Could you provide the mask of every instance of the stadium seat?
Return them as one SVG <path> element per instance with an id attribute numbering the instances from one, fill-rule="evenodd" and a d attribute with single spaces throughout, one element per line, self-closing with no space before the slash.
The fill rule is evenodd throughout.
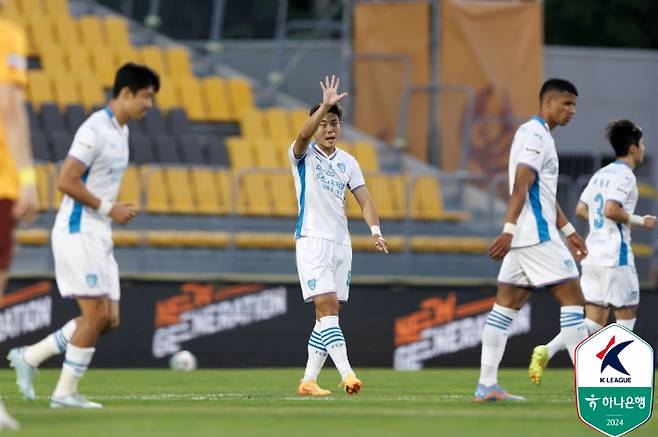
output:
<path id="1" fill-rule="evenodd" d="M 172 132 L 176 135 L 182 135 L 190 132 L 191 127 L 186 111 L 183 109 L 172 109 L 169 113 L 169 122 Z"/>
<path id="2" fill-rule="evenodd" d="M 241 232 L 234 235 L 234 243 L 237 248 L 244 249 L 269 249 L 292 250 L 296 247 L 293 233 L 255 233 Z"/>
<path id="3" fill-rule="evenodd" d="M 398 213 L 396 218 L 406 218 L 409 214 L 408 209 L 409 207 L 407 203 L 408 195 L 408 177 L 401 174 L 394 175 L 391 175 L 389 180 L 390 188 L 390 194 L 394 207 Z"/>
<path id="4" fill-rule="evenodd" d="M 191 184 L 193 196 L 196 200 L 196 212 L 199 214 L 224 214 L 228 211 L 225 205 L 220 204 L 220 197 L 214 172 L 211 168 L 191 168 L 190 171 Z"/>
<path id="5" fill-rule="evenodd" d="M 443 253 L 466 254 L 483 255 L 487 253 L 491 241 L 485 238 L 473 237 L 445 237 L 423 236 L 417 236 L 410 239 L 410 249 L 415 252 L 430 252 Z"/>
<path id="6" fill-rule="evenodd" d="M 142 187 L 140 171 L 138 167 L 134 165 L 129 165 L 126 169 L 123 176 L 119 192 L 117 198 L 118 201 L 134 204 L 137 209 L 141 211 L 142 205 L 142 201 L 141 197 Z"/>
<path id="7" fill-rule="evenodd" d="M 284 168 L 281 163 L 277 154 L 281 151 L 274 146 L 272 140 L 264 138 L 260 139 L 248 140 L 252 145 L 252 148 L 257 166 L 262 168 L 269 169 Z"/>
<path id="8" fill-rule="evenodd" d="M 11 20 L 21 25 L 24 25 L 21 12 L 19 9 L 17 0 L 9 0 L 5 2 L 4 7 L 0 11 L 0 16 Z"/>
<path id="9" fill-rule="evenodd" d="M 50 209 L 52 200 L 53 189 L 55 184 L 54 175 L 54 165 L 51 163 L 40 163 L 35 165 L 36 179 L 36 185 L 39 201 L 39 211 L 42 212 Z"/>
<path id="10" fill-rule="evenodd" d="M 181 152 L 182 161 L 189 164 L 194 163 L 198 164 L 207 163 L 204 151 L 197 134 L 185 134 L 180 136 L 179 137 L 179 148 Z"/>
<path id="11" fill-rule="evenodd" d="M 208 111 L 207 117 L 211 121 L 227 121 L 236 119 L 232 116 L 231 107 L 228 101 L 226 82 L 222 78 L 215 76 L 209 76 L 201 79 L 202 92 Z"/>
<path id="12" fill-rule="evenodd" d="M 355 235 L 351 237 L 352 245 L 352 249 L 356 251 L 379 252 L 373 241 L 372 236 L 368 235 Z M 385 237 L 387 241 L 389 253 L 394 252 L 399 252 L 403 250 L 405 245 L 405 240 L 404 236 L 388 235 Z"/>
<path id="13" fill-rule="evenodd" d="M 293 134 L 293 138 L 295 138 L 297 134 L 303 125 L 309 118 L 308 110 L 302 109 L 297 109 L 295 110 L 289 111 L 289 115 L 291 124 L 291 133 Z"/>
<path id="14" fill-rule="evenodd" d="M 90 50 L 94 50 L 95 48 L 104 46 L 105 42 L 99 17 L 92 15 L 86 15 L 78 18 L 78 26 L 82 44 Z"/>
<path id="15" fill-rule="evenodd" d="M 26 246 L 43 246 L 47 245 L 50 240 L 50 231 L 47 229 L 35 228 L 30 229 L 18 229 L 16 232 L 16 240 L 19 245 Z"/>
<path id="16" fill-rule="evenodd" d="M 230 99 L 232 109 L 232 113 L 236 119 L 240 119 L 245 111 L 255 108 L 254 100 L 251 85 L 247 80 L 238 78 L 233 78 L 228 80 L 229 99 Z"/>
<path id="17" fill-rule="evenodd" d="M 96 77 L 104 88 L 112 88 L 117 70 L 113 52 L 109 47 L 99 47 L 90 52 L 90 60 L 93 71 Z"/>
<path id="18" fill-rule="evenodd" d="M 142 236 L 139 232 L 119 229 L 117 229 L 112 231 L 112 237 L 114 245 L 118 247 L 134 247 L 138 246 L 142 244 Z"/>
<path id="19" fill-rule="evenodd" d="M 192 232 L 172 231 L 151 231 L 146 233 L 145 239 L 147 244 L 152 247 L 205 247 L 218 249 L 228 247 L 231 241 L 230 235 L 225 232 L 216 232 L 196 231 Z"/>
<path id="20" fill-rule="evenodd" d="M 64 47 L 71 46 L 77 46 L 82 45 L 82 43 L 75 20 L 70 15 L 59 14 L 50 17 L 56 39 L 60 46 Z"/>
<path id="21" fill-rule="evenodd" d="M 235 189 L 234 188 L 234 180 L 229 170 L 223 169 L 219 169 L 214 172 L 215 176 L 217 190 L 219 197 L 219 201 L 222 209 L 230 213 L 236 210 L 235 204 L 238 200 L 234 198 Z"/>
<path id="22" fill-rule="evenodd" d="M 444 211 L 443 200 L 439 182 L 437 178 L 432 176 L 420 176 L 415 179 L 413 183 L 411 202 L 411 216 L 413 219 L 428 220 L 463 221 L 467 220 L 471 217 L 467 212 L 453 211 Z"/>
<path id="23" fill-rule="evenodd" d="M 371 174 L 366 177 L 366 181 L 368 189 L 375 203 L 379 217 L 383 219 L 398 219 L 402 218 L 401 211 L 394 202 L 392 194 L 392 189 L 390 177 L 383 174 Z"/>
<path id="24" fill-rule="evenodd" d="M 61 16 L 70 16 L 68 0 L 43 0 L 44 11 L 45 11 L 47 15 L 56 17 Z"/>
<path id="25" fill-rule="evenodd" d="M 76 104 L 80 104 L 81 100 L 74 80 L 72 76 L 60 73 L 56 75 L 52 78 L 55 100 L 55 101 L 63 113 L 68 105 Z"/>
<path id="26" fill-rule="evenodd" d="M 654 253 L 653 246 L 649 244 L 647 244 L 636 242 L 632 242 L 631 245 L 633 253 L 636 258 L 648 258 L 652 257 L 653 253 Z"/>
<path id="27" fill-rule="evenodd" d="M 137 132 L 131 132 L 129 136 L 130 157 L 130 161 L 139 164 L 150 164 L 156 162 L 155 155 L 152 144 L 151 137 Z"/>
<path id="28" fill-rule="evenodd" d="M 266 135 L 271 138 L 294 138 L 297 134 L 292 132 L 291 125 L 287 112 L 285 109 L 278 107 L 274 107 L 265 110 L 263 113 L 263 118 L 265 125 Z"/>
<path id="29" fill-rule="evenodd" d="M 261 111 L 255 108 L 251 108 L 243 111 L 240 117 L 240 124 L 242 135 L 247 138 L 262 138 L 267 137 L 264 127 L 263 115 Z"/>
<path id="30" fill-rule="evenodd" d="M 158 160 L 158 162 L 163 163 L 177 164 L 181 162 L 180 154 L 175 140 L 172 136 L 164 134 L 158 134 L 153 137 L 153 142 Z"/>
<path id="31" fill-rule="evenodd" d="M 191 121 L 207 121 L 208 117 L 207 112 L 202 94 L 201 86 L 197 78 L 192 76 L 187 76 L 185 77 L 180 77 L 176 79 L 176 85 L 178 89 L 178 95 L 181 103 Z"/>
<path id="32" fill-rule="evenodd" d="M 59 131 L 55 131 L 49 132 L 51 139 L 53 147 L 53 152 L 55 161 L 61 161 L 65 159 L 68 155 L 73 139 L 73 135 L 66 131 Z"/>
<path id="33" fill-rule="evenodd" d="M 237 196 L 238 213 L 241 215 L 258 216 L 269 216 L 273 214 L 273 210 L 268 182 L 268 178 L 266 174 L 258 172 L 253 173 L 246 173 L 242 175 L 238 182 L 239 189 Z"/>
<path id="34" fill-rule="evenodd" d="M 170 203 L 167 190 L 164 169 L 152 166 L 142 166 L 142 175 L 145 186 L 146 200 L 146 212 L 158 214 L 171 212 Z"/>
<path id="35" fill-rule="evenodd" d="M 225 144 L 232 170 L 240 170 L 246 168 L 257 167 L 257 162 L 252 151 L 252 146 L 251 142 L 241 137 L 230 137 L 226 139 Z"/>
<path id="36" fill-rule="evenodd" d="M 51 76 L 58 74 L 66 74 L 68 70 L 63 49 L 52 41 L 52 36 L 46 37 L 42 38 L 50 38 L 42 41 L 42 49 L 39 55 L 42 67 L 45 73 Z"/>
<path id="37" fill-rule="evenodd" d="M 43 123 L 45 131 L 49 134 L 54 131 L 67 131 L 69 130 L 59 109 L 54 103 L 44 103 L 42 106 L 41 116 Z"/>
<path id="38" fill-rule="evenodd" d="M 190 54 L 187 48 L 179 46 L 167 48 L 164 54 L 167 62 L 167 71 L 170 76 L 177 79 L 188 77 L 194 77 L 192 66 L 190 59 Z"/>
<path id="39" fill-rule="evenodd" d="M 170 167 L 165 170 L 165 174 L 167 186 L 169 192 L 170 204 L 170 212 L 178 214 L 192 214 L 196 213 L 196 207 L 192 193 L 192 182 L 187 167 Z"/>
<path id="40" fill-rule="evenodd" d="M 95 76 L 95 72 L 92 66 L 91 59 L 89 52 L 85 46 L 71 44 L 64 46 L 63 53 L 67 68 L 67 72 L 77 79 L 84 80 L 90 80 L 88 79 L 96 80 Z M 62 75 L 62 72 L 57 73 Z"/>
<path id="41" fill-rule="evenodd" d="M 78 85 L 80 92 L 80 99 L 85 111 L 90 112 L 95 109 L 104 106 L 106 102 L 105 94 L 104 94 L 101 83 L 97 80 L 95 76 L 91 75 L 86 78 L 78 78 Z"/>
<path id="42" fill-rule="evenodd" d="M 69 105 L 67 108 L 65 118 L 70 132 L 76 132 L 79 127 L 80 127 L 87 117 L 85 110 L 81 105 Z"/>
<path id="43" fill-rule="evenodd" d="M 140 54 L 135 48 L 131 46 L 125 47 L 117 47 L 112 49 L 114 54 L 114 58 L 115 62 L 113 70 L 115 71 L 125 64 L 131 62 L 136 63 L 140 63 Z M 162 81 L 162 75 L 158 70 L 158 74 L 160 74 Z"/>
<path id="44" fill-rule="evenodd" d="M 375 172 L 380 170 L 380 166 L 375 147 L 372 143 L 355 143 L 352 149 L 353 155 L 357 160 L 363 172 Z"/>
<path id="45" fill-rule="evenodd" d="M 360 206 L 357 201 L 354 195 L 350 190 L 346 189 L 345 194 L 345 208 L 346 216 L 350 219 L 357 219 L 362 218 L 362 212 Z"/>
<path id="46" fill-rule="evenodd" d="M 230 162 L 224 140 L 221 138 L 215 138 L 209 137 L 205 144 L 209 163 L 216 164 L 228 167 L 230 166 Z"/>
<path id="47" fill-rule="evenodd" d="M 139 49 L 140 57 L 141 62 L 157 72 L 162 76 L 166 76 L 169 78 L 171 77 L 165 67 L 163 54 L 160 46 L 152 45 L 148 45 Z"/>
<path id="48" fill-rule="evenodd" d="M 269 174 L 269 185 L 273 202 L 273 213 L 275 216 L 286 217 L 295 217 L 298 213 L 298 206 L 294 182 L 293 178 L 289 172 L 284 173 Z"/>
<path id="49" fill-rule="evenodd" d="M 28 98 L 34 109 L 35 113 L 40 113 L 43 104 L 51 104 L 55 101 L 54 97 L 48 76 L 43 71 L 29 70 L 27 74 L 28 80 Z"/>
<path id="50" fill-rule="evenodd" d="M 172 109 L 181 107 L 180 100 L 178 96 L 176 84 L 171 78 L 161 76 L 160 78 L 161 86 L 155 98 L 158 107 L 163 114 L 167 114 Z"/>
<path id="51" fill-rule="evenodd" d="M 147 132 L 150 136 L 161 134 L 167 134 L 169 131 L 168 126 L 166 125 L 162 114 L 157 107 L 154 107 L 148 111 L 144 119 L 144 124 Z"/>
<path id="52" fill-rule="evenodd" d="M 103 26 L 105 35 L 105 39 L 110 47 L 117 49 L 120 49 L 126 47 L 132 47 L 132 43 L 130 37 L 128 22 L 123 18 L 116 16 L 107 16 L 103 21 Z"/>
<path id="53" fill-rule="evenodd" d="M 36 132 L 31 132 L 30 137 L 32 148 L 33 156 L 36 161 L 53 161 L 52 153 L 49 146 L 47 137 L 40 131 L 34 131 Z"/>

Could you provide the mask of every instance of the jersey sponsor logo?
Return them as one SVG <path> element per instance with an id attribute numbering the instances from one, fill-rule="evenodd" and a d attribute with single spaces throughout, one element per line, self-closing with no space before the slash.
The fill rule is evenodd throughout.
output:
<path id="1" fill-rule="evenodd" d="M 10 339 L 42 329 L 47 328 L 51 325 L 52 311 L 52 298 L 50 294 L 52 287 L 52 283 L 48 281 L 42 281 L 35 284 L 6 294 L 0 307 L 0 342 Z"/>
<path id="2" fill-rule="evenodd" d="M 307 283 L 308 287 L 312 290 L 314 290 L 316 286 L 316 279 L 311 279 L 307 281 Z"/>
<path id="3" fill-rule="evenodd" d="M 98 282 L 98 278 L 97 274 L 91 273 L 85 276 L 86 281 L 87 285 L 91 288 L 95 288 L 97 286 Z"/>
<path id="4" fill-rule="evenodd" d="M 451 292 L 444 298 L 438 296 L 425 299 L 420 304 L 420 310 L 396 319 L 394 332 L 395 332 L 394 368 L 398 370 L 417 370 L 422 369 L 425 361 L 477 346 L 481 343 L 481 333 L 492 306 L 495 302 L 495 298 L 489 298 L 468 302 L 457 305 L 457 293 Z M 509 336 L 524 334 L 530 331 L 530 305 L 526 304 L 520 311 L 515 322 L 510 326 Z"/>
<path id="5" fill-rule="evenodd" d="M 223 332 L 262 321 L 268 320 L 287 314 L 287 291 L 283 286 L 268 288 L 261 285 L 249 284 L 215 288 L 212 284 L 187 283 L 182 285 L 180 294 L 161 300 L 156 301 L 155 324 L 152 346 L 153 357 L 160 358 L 182 350 L 183 343 L 198 338 Z"/>
<path id="6" fill-rule="evenodd" d="M 345 173 L 346 169 L 345 164 L 343 163 L 337 163 L 337 167 L 338 169 L 341 173 Z"/>
<path id="7" fill-rule="evenodd" d="M 526 147 L 526 151 L 535 152 L 533 153 L 540 154 L 540 151 L 538 149 L 534 149 L 532 148 Z"/>

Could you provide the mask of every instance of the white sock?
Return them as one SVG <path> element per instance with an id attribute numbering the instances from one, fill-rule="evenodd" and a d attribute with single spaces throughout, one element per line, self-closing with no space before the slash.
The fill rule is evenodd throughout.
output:
<path id="1" fill-rule="evenodd" d="M 631 318 L 633 319 L 617 319 L 616 322 L 617 323 L 632 331 L 636 322 L 636 318 Z"/>
<path id="2" fill-rule="evenodd" d="M 55 355 L 65 352 L 69 341 L 76 329 L 76 319 L 72 319 L 66 323 L 63 327 L 49 335 L 40 341 L 26 348 L 23 353 L 23 357 L 28 364 L 36 368 L 45 360 Z"/>
<path id="3" fill-rule="evenodd" d="M 588 337 L 588 330 L 587 326 L 584 322 L 584 306 L 572 305 L 574 306 L 561 306 L 560 318 L 561 334 L 566 348 L 573 363 L 574 360 L 574 355 L 575 349 L 579 343 Z"/>
<path id="4" fill-rule="evenodd" d="M 345 340 L 339 325 L 339 320 L 338 316 L 325 316 L 320 319 L 320 326 L 322 339 L 326 348 L 343 380 L 348 375 L 354 373 L 348 360 Z"/>
<path id="5" fill-rule="evenodd" d="M 308 342 L 308 359 L 303 379 L 304 382 L 311 380 L 316 381 L 321 370 L 326 360 L 328 353 L 324 345 L 321 334 L 320 321 L 316 320 L 314 327 Z"/>
<path id="6" fill-rule="evenodd" d="M 558 352 L 566 348 L 563 338 L 562 333 L 559 333 L 547 345 L 548 347 L 548 356 L 549 360 Z M 602 326 L 596 322 L 590 319 L 584 318 L 584 323 L 588 331 L 588 336 L 593 334 L 602 328 Z"/>
<path id="7" fill-rule="evenodd" d="M 95 350 L 93 347 L 85 348 L 78 347 L 70 343 L 66 350 L 65 358 L 60 377 L 53 396 L 60 397 L 76 393 L 79 380 L 81 379 L 88 367 L 93 357 Z"/>
<path id="8" fill-rule="evenodd" d="M 481 369 L 479 383 L 487 387 L 491 386 L 497 383 L 497 377 L 498 367 L 504 353 L 508 336 L 509 327 L 518 315 L 518 310 L 494 304 L 485 324 L 482 335 Z"/>

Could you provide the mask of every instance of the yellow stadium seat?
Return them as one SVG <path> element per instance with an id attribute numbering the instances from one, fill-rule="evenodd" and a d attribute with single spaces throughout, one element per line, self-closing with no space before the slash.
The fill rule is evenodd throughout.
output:
<path id="1" fill-rule="evenodd" d="M 17 0 L 6 0 L 4 6 L 5 7 L 0 8 L 0 16 L 18 23 L 24 25 L 21 12 L 18 8 Z"/>
<path id="2" fill-rule="evenodd" d="M 103 37 L 100 20 L 97 16 L 91 15 L 87 15 L 79 18 L 78 21 L 78 26 L 82 44 L 91 50 L 105 45 L 105 41 Z"/>
<path id="3" fill-rule="evenodd" d="M 266 129 L 266 135 L 271 138 L 294 138 L 297 134 L 292 132 L 287 111 L 279 107 L 274 107 L 263 111 L 263 119 Z"/>
<path id="4" fill-rule="evenodd" d="M 70 105 L 80 104 L 81 102 L 77 89 L 76 84 L 72 76 L 64 74 L 57 74 L 52 79 L 54 91 L 55 101 L 60 108 L 61 111 L 65 111 L 67 106 Z"/>
<path id="5" fill-rule="evenodd" d="M 136 63 L 141 63 L 141 58 L 139 52 L 135 48 L 131 46 L 121 47 L 113 48 L 114 54 L 114 71 L 118 70 L 122 66 L 129 62 Z M 160 72 L 157 73 L 161 74 Z"/>
<path id="6" fill-rule="evenodd" d="M 442 195 L 438 179 L 432 176 L 422 176 L 414 179 L 411 202 L 411 215 L 413 219 L 428 220 L 463 221 L 467 220 L 471 217 L 467 212 L 453 211 L 445 211 L 444 208 Z"/>
<path id="7" fill-rule="evenodd" d="M 146 211 L 149 213 L 167 213 L 171 212 L 170 204 L 165 180 L 164 170 L 161 168 L 150 166 L 144 166 L 142 170 L 143 176 L 143 180 L 145 181 L 146 205 Z"/>
<path id="8" fill-rule="evenodd" d="M 222 78 L 215 76 L 208 76 L 201 80 L 202 92 L 208 111 L 208 119 L 211 121 L 230 121 L 235 119 L 232 115 L 228 101 L 227 92 L 227 87 L 225 82 Z"/>
<path id="9" fill-rule="evenodd" d="M 273 204 L 273 213 L 275 216 L 290 217 L 295 217 L 298 213 L 298 207 L 294 181 L 290 173 L 275 174 L 271 174 L 269 178 L 269 185 L 272 196 Z"/>
<path id="10" fill-rule="evenodd" d="M 141 62 L 157 72 L 157 73 L 161 75 L 165 75 L 169 76 L 166 69 L 164 64 L 164 60 L 162 50 L 159 46 L 152 45 L 148 45 L 143 47 L 139 50 Z"/>
<path id="11" fill-rule="evenodd" d="M 35 111 L 39 112 L 42 104 L 54 103 L 55 100 L 49 78 L 43 71 L 37 70 L 28 70 L 27 76 L 28 78 L 28 92 L 29 100 L 32 104 Z"/>
<path id="12" fill-rule="evenodd" d="M 64 47 L 71 45 L 77 46 L 82 45 L 81 39 L 78 31 L 78 27 L 75 20 L 69 15 L 57 15 L 49 17 L 52 22 L 55 35 L 59 44 Z"/>
<path id="13" fill-rule="evenodd" d="M 390 179 L 387 175 L 381 174 L 374 174 L 366 176 L 366 180 L 368 189 L 375 203 L 379 217 L 385 219 L 397 219 L 401 218 L 401 212 L 394 203 L 392 193 Z"/>
<path id="14" fill-rule="evenodd" d="M 198 247 L 221 248 L 225 248 L 229 246 L 231 239 L 229 234 L 225 232 L 216 232 L 196 231 L 192 232 L 186 231 L 150 231 L 146 232 L 145 239 L 147 245 L 154 247 Z"/>
<path id="15" fill-rule="evenodd" d="M 408 178 L 404 175 L 399 174 L 390 176 L 390 190 L 391 196 L 394 206 L 398 212 L 398 218 L 405 218 L 409 215 L 408 213 L 409 205 L 407 204 L 408 194 Z"/>
<path id="16" fill-rule="evenodd" d="M 158 107 L 164 114 L 168 113 L 171 109 L 178 108 L 182 106 L 179 99 L 175 82 L 170 78 L 160 76 L 160 88 L 155 98 Z"/>
<path id="17" fill-rule="evenodd" d="M 192 193 L 190 176 L 187 168 L 181 167 L 173 167 L 167 169 L 165 173 L 169 195 L 171 202 L 171 212 L 181 214 L 193 214 L 196 212 L 196 208 Z"/>
<path id="18" fill-rule="evenodd" d="M 415 252 L 426 252 L 451 253 L 481 255 L 487 253 L 491 241 L 485 238 L 475 237 L 445 237 L 423 236 L 417 236 L 410 239 L 410 249 Z"/>
<path id="19" fill-rule="evenodd" d="M 216 182 L 217 192 L 219 196 L 219 201 L 222 211 L 230 213 L 236 210 L 234 195 L 235 191 L 233 185 L 234 181 L 229 170 L 219 169 L 214 172 Z"/>
<path id="20" fill-rule="evenodd" d="M 240 118 L 240 124 L 242 135 L 248 138 L 261 138 L 266 137 L 262 112 L 255 108 L 243 112 Z"/>
<path id="21" fill-rule="evenodd" d="M 119 229 L 117 229 L 112 231 L 112 237 L 114 245 L 120 247 L 135 247 L 140 245 L 142 241 L 142 236 L 139 232 Z"/>
<path id="22" fill-rule="evenodd" d="M 67 66 L 67 71 L 71 73 L 75 77 L 81 79 L 94 78 L 95 74 L 92 67 L 90 55 L 88 50 L 85 46 L 79 45 L 69 45 L 64 47 L 64 55 Z"/>
<path id="23" fill-rule="evenodd" d="M 119 192 L 117 198 L 118 201 L 134 204 L 136 209 L 141 210 L 142 207 L 141 192 L 142 194 L 141 179 L 139 168 L 133 165 L 129 165 L 126 169 L 123 176 Z"/>
<path id="24" fill-rule="evenodd" d="M 234 242 L 236 247 L 242 249 L 271 249 L 275 250 L 279 249 L 284 250 L 291 250 L 295 248 L 295 244 L 294 235 L 291 233 L 250 233 L 244 232 L 242 233 L 235 234 Z"/>
<path id="25" fill-rule="evenodd" d="M 258 167 L 269 169 L 283 168 L 277 155 L 279 149 L 273 143 L 272 139 L 266 138 L 250 140 L 252 141 L 254 155 L 256 159 L 256 163 Z"/>
<path id="26" fill-rule="evenodd" d="M 631 245 L 633 253 L 636 258 L 645 258 L 650 257 L 654 254 L 653 246 L 645 243 L 633 242 Z"/>
<path id="27" fill-rule="evenodd" d="M 191 168 L 191 175 L 192 187 L 194 198 L 196 199 L 197 211 L 200 214 L 224 214 L 228 212 L 228 204 L 220 204 L 220 194 L 217 185 L 217 180 L 212 169 L 208 168 Z"/>
<path id="28" fill-rule="evenodd" d="M 177 79 L 181 78 L 194 76 L 190 59 L 190 54 L 187 48 L 178 46 L 166 49 L 165 54 L 167 65 L 167 71 L 170 76 Z"/>
<path id="29" fill-rule="evenodd" d="M 18 244 L 26 246 L 26 245 L 33 246 L 44 246 L 49 243 L 50 237 L 50 231 L 47 229 L 34 228 L 32 229 L 18 229 L 16 232 L 16 240 Z"/>
<path id="30" fill-rule="evenodd" d="M 43 4 L 45 12 L 50 16 L 70 16 L 70 12 L 69 7 L 68 0 L 43 0 Z"/>
<path id="31" fill-rule="evenodd" d="M 370 143 L 355 143 L 353 147 L 353 152 L 354 156 L 357 160 L 363 172 L 374 172 L 379 171 L 380 167 L 375 146 Z"/>
<path id="32" fill-rule="evenodd" d="M 351 237 L 352 247 L 353 251 L 359 251 L 378 252 L 378 250 L 374 243 L 372 236 L 368 235 L 356 235 Z M 387 241 L 389 253 L 394 252 L 399 252 L 403 250 L 406 242 L 405 238 L 401 236 L 392 235 L 388 235 L 385 237 Z"/>
<path id="33" fill-rule="evenodd" d="M 61 46 L 57 45 L 54 42 L 50 41 L 43 44 L 42 50 L 39 56 L 43 70 L 50 75 L 61 74 L 65 74 L 68 70 L 66 63 L 64 51 Z"/>
<path id="34" fill-rule="evenodd" d="M 86 78 L 79 78 L 78 83 L 80 92 L 81 102 L 86 111 L 89 112 L 96 108 L 102 107 L 106 102 L 106 100 L 101 83 L 97 80 L 95 76 L 91 75 Z"/>
<path id="35" fill-rule="evenodd" d="M 251 84 L 247 80 L 238 78 L 233 78 L 228 80 L 229 96 L 232 108 L 232 112 L 236 118 L 240 119 L 244 112 L 254 108 L 255 107 Z"/>
<path id="36" fill-rule="evenodd" d="M 48 163 L 44 164 L 35 164 L 36 180 L 36 186 L 39 199 L 39 211 L 42 212 L 50 209 L 52 198 L 52 194 L 54 183 L 53 173 L 54 174 L 53 164 Z"/>
<path id="37" fill-rule="evenodd" d="M 361 208 L 352 192 L 346 189 L 345 196 L 345 206 L 346 216 L 351 219 L 357 219 L 362 217 L 362 213 Z"/>
<path id="38" fill-rule="evenodd" d="M 293 133 L 293 137 L 297 137 L 297 134 L 303 125 L 309 118 L 308 111 L 304 109 L 291 110 L 289 114 L 291 125 L 291 132 Z"/>
<path id="39" fill-rule="evenodd" d="M 266 174 L 262 173 L 248 173 L 243 174 L 239 182 L 238 203 L 238 213 L 242 215 L 265 216 L 272 215 L 273 210 L 269 193 L 268 179 Z"/>
<path id="40" fill-rule="evenodd" d="M 23 16 L 29 20 L 35 17 L 45 17 L 46 13 L 42 0 L 14 0 L 18 8 L 22 13 Z"/>
<path id="41" fill-rule="evenodd" d="M 113 58 L 113 53 L 111 49 L 107 47 L 100 47 L 95 50 L 91 51 L 91 62 L 92 68 L 96 77 L 104 88 L 110 88 L 113 86 L 117 68 Z"/>
<path id="42" fill-rule="evenodd" d="M 204 121 L 208 120 L 207 112 L 202 95 L 201 85 L 196 77 L 192 76 L 188 76 L 186 77 L 181 77 L 176 79 L 176 84 L 178 88 L 178 95 L 183 108 L 185 109 L 188 117 L 191 121 Z"/>
<path id="43" fill-rule="evenodd" d="M 103 21 L 103 26 L 105 35 L 105 39 L 110 47 L 115 48 L 132 47 L 132 43 L 130 37 L 128 22 L 123 18 L 116 16 L 107 16 Z"/>
<path id="44" fill-rule="evenodd" d="M 231 169 L 236 170 L 247 168 L 255 167 L 258 165 L 254 155 L 251 141 L 249 141 L 241 137 L 230 137 L 225 140 L 225 145 L 231 166 Z"/>

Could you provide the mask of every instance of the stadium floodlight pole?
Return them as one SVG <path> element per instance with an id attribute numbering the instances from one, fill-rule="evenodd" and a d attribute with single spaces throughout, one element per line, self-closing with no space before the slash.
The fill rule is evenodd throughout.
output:
<path id="1" fill-rule="evenodd" d="M 432 4 L 432 27 L 430 51 L 431 63 L 431 85 L 430 100 L 429 123 L 429 130 L 428 134 L 429 140 L 429 162 L 437 167 L 441 164 L 440 155 L 440 143 L 439 138 L 440 132 L 438 126 L 438 96 L 440 91 L 438 87 L 439 61 L 440 15 L 440 0 L 434 0 Z"/>
<path id="2" fill-rule="evenodd" d="M 275 36 L 276 46 L 272 53 L 271 69 L 268 75 L 268 80 L 271 85 L 275 87 L 279 85 L 283 80 L 283 76 L 282 72 L 283 68 L 283 59 L 284 49 L 286 42 L 286 26 L 288 7 L 288 0 L 279 0 L 278 5 L 277 18 Z"/>
<path id="3" fill-rule="evenodd" d="M 343 0 L 343 11 L 341 23 L 341 48 L 342 64 L 341 79 L 343 83 L 344 89 L 349 91 L 353 96 L 352 79 L 352 20 L 354 9 L 354 0 Z M 348 99 L 343 103 L 345 112 L 350 123 L 353 123 L 354 117 L 352 109 L 352 99 Z"/>
<path id="4" fill-rule="evenodd" d="M 226 3 L 226 0 L 214 0 L 211 21 L 210 33 L 208 42 L 206 45 L 206 51 L 213 53 L 218 53 L 222 51 L 223 47 L 221 40 L 223 32 L 224 19 Z"/>
<path id="5" fill-rule="evenodd" d="M 159 15 L 160 7 L 160 0 L 150 0 L 148 13 L 145 19 L 145 25 L 150 28 L 154 29 L 158 28 L 161 24 L 161 19 Z"/>

